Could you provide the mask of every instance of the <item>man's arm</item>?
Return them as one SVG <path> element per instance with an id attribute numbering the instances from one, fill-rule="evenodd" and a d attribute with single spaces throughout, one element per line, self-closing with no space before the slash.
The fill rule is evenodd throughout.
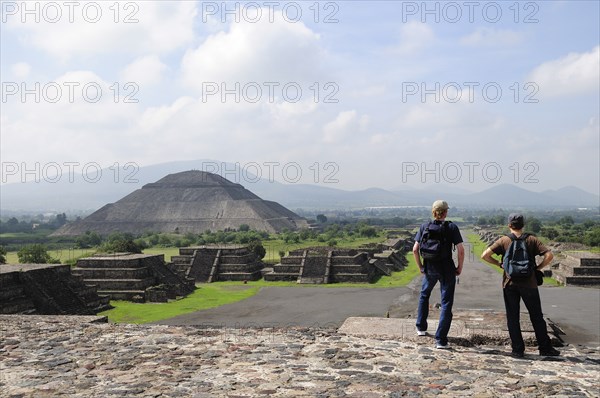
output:
<path id="1" fill-rule="evenodd" d="M 541 270 L 545 267 L 552 261 L 554 257 L 552 252 L 549 250 L 543 254 L 543 260 L 536 268 L 537 270 Z"/>
<path id="2" fill-rule="evenodd" d="M 488 249 L 487 247 L 483 253 L 482 252 L 481 259 L 491 264 L 495 265 L 501 268 L 502 268 L 502 263 L 496 259 L 491 256 L 495 254 L 488 246 Z"/>
<path id="3" fill-rule="evenodd" d="M 419 269 L 422 274 L 424 273 L 424 269 L 422 264 L 420 255 L 419 250 L 419 243 L 420 242 L 416 241 L 413 247 L 413 255 L 415 259 L 416 263 L 419 268 Z"/>
<path id="4" fill-rule="evenodd" d="M 463 243 L 459 243 L 457 246 L 456 244 L 458 261 L 458 266 L 456 270 L 456 275 L 460 275 L 462 272 L 464 262 L 465 252 Z"/>

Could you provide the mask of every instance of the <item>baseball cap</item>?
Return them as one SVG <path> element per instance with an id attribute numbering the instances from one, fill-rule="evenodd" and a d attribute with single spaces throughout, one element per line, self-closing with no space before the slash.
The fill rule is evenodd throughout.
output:
<path id="1" fill-rule="evenodd" d="M 508 224 L 512 227 L 516 229 L 519 229 L 523 228 L 525 223 L 523 215 L 518 213 L 513 213 L 508 216 Z"/>

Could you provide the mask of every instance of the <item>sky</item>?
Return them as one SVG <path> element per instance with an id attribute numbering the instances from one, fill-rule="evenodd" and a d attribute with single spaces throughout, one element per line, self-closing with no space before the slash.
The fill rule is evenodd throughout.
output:
<path id="1" fill-rule="evenodd" d="M 436 185 L 451 190 L 479 191 L 504 182 L 537 192 L 571 185 L 598 194 L 600 177 L 600 1 L 403 2 L 399 1 L 247 2 L 153 1 L 41 2 L 1 1 L 1 81 L 0 152 L 3 183 L 64 178 L 73 173 L 95 173 L 98 168 L 111 168 L 115 181 L 138 167 L 180 160 L 212 159 L 197 168 L 220 172 L 219 162 L 235 163 L 262 177 L 286 183 L 307 183 L 352 190 L 376 187 L 387 189 L 418 189 Z"/>

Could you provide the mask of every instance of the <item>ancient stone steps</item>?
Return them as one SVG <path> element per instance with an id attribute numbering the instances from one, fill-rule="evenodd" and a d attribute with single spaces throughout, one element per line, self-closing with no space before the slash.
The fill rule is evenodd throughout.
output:
<path id="1" fill-rule="evenodd" d="M 149 272 L 148 268 L 144 266 L 145 267 L 129 268 L 79 268 L 73 271 L 73 275 L 82 277 L 84 280 L 99 279 L 140 279 L 148 276 Z"/>
<path id="2" fill-rule="evenodd" d="M 267 273 L 263 275 L 263 278 L 267 281 L 275 282 L 276 281 L 297 281 L 298 277 L 298 273 L 297 272 L 293 273 L 287 273 L 283 272 L 283 273 L 274 272 L 272 273 Z"/>
<path id="3" fill-rule="evenodd" d="M 113 300 L 119 300 L 139 302 L 144 302 L 146 294 L 145 290 L 99 290 L 97 294 L 109 296 Z"/>
<path id="4" fill-rule="evenodd" d="M 218 277 L 218 281 L 254 281 L 260 279 L 261 275 L 260 269 L 254 272 L 237 272 L 231 273 L 223 272 L 219 272 Z"/>
<path id="5" fill-rule="evenodd" d="M 110 290 L 141 290 L 153 285 L 155 282 L 155 277 L 147 277 L 142 279 L 86 279 L 86 283 L 89 283 L 98 286 L 99 291 Z"/>
<path id="6" fill-rule="evenodd" d="M 589 286 L 600 287 L 600 255 L 593 253 L 584 252 L 582 253 L 566 253 L 564 259 L 561 259 L 557 268 L 552 270 L 552 276 L 558 281 L 563 284 L 568 285 Z"/>

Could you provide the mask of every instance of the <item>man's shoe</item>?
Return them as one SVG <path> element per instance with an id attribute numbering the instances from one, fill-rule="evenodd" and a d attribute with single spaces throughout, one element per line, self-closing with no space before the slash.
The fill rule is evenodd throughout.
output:
<path id="1" fill-rule="evenodd" d="M 416 329 L 417 335 L 420 336 L 425 336 L 427 335 L 427 331 L 422 331 L 418 329 Z"/>
<path id="2" fill-rule="evenodd" d="M 540 350 L 540 355 L 543 356 L 559 356 L 560 354 L 560 352 L 552 347 L 551 348 L 543 350 Z"/>
<path id="3" fill-rule="evenodd" d="M 436 349 L 448 349 L 450 348 L 450 344 L 449 343 L 443 344 L 438 342 L 437 344 L 436 342 Z"/>
<path id="4" fill-rule="evenodd" d="M 511 352 L 511 356 L 515 358 L 523 358 L 525 354 L 523 353 L 525 352 L 519 352 L 521 351 L 513 352 L 515 351 Z"/>

